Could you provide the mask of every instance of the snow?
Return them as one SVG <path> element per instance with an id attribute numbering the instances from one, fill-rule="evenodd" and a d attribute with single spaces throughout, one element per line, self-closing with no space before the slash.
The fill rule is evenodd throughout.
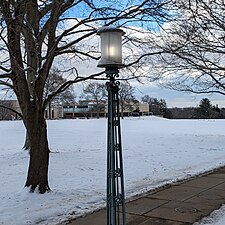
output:
<path id="1" fill-rule="evenodd" d="M 224 225 L 225 223 L 225 205 L 224 205 L 218 210 L 216 210 L 209 215 L 208 217 L 204 218 L 199 222 L 197 222 L 193 225 Z"/>
<path id="2" fill-rule="evenodd" d="M 25 130 L 21 121 L 0 121 L 0 178 L 0 225 L 18 225 L 41 224 L 54 225 L 64 221 L 95 210 L 105 206 L 106 178 L 106 135 L 107 119 L 77 119 L 70 120 L 48 121 L 48 132 L 51 151 L 50 158 L 49 181 L 52 192 L 43 195 L 35 193 L 31 194 L 24 186 L 29 159 L 28 153 L 21 150 L 25 137 Z M 150 116 L 138 118 L 126 118 L 121 121 L 122 127 L 122 134 L 124 162 L 125 188 L 127 198 L 165 184 L 225 165 L 225 120 L 169 120 Z"/>

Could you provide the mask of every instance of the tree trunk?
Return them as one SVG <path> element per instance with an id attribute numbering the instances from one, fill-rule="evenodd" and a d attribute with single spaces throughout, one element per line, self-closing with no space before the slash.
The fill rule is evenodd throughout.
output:
<path id="1" fill-rule="evenodd" d="M 50 191 L 50 189 L 48 183 L 48 176 L 49 154 L 49 150 L 47 136 L 47 127 L 46 122 L 44 118 L 44 112 L 42 113 L 38 112 L 30 121 L 27 122 L 27 130 L 29 135 L 30 147 L 30 161 L 28 170 L 27 179 L 25 186 L 25 187 L 29 187 L 31 192 L 34 192 L 37 187 L 39 192 L 40 193 L 45 193 L 46 191 Z"/>
<path id="2" fill-rule="evenodd" d="M 49 112 L 48 119 L 52 119 L 51 108 L 51 101 L 49 101 L 49 105 L 48 112 Z"/>
<path id="3" fill-rule="evenodd" d="M 100 105 L 98 101 L 98 99 L 96 99 L 96 108 L 97 116 L 96 114 L 97 118 L 98 119 L 99 119 L 100 109 Z"/>
<path id="4" fill-rule="evenodd" d="M 121 118 L 124 119 L 124 115 L 123 114 L 124 110 L 123 106 L 124 107 L 123 101 L 121 101 Z"/>
<path id="5" fill-rule="evenodd" d="M 23 148 L 25 150 L 30 150 L 30 143 L 28 134 L 26 131 L 26 135 L 25 142 Z"/>

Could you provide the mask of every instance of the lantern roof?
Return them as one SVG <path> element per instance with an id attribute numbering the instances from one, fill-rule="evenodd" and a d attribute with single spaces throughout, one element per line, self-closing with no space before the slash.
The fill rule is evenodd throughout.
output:
<path id="1" fill-rule="evenodd" d="M 97 34 L 100 35 L 101 33 L 108 32 L 121 32 L 123 36 L 125 33 L 122 29 L 118 28 L 120 27 L 110 26 L 103 26 L 105 27 L 100 27 L 102 28 L 98 29 Z"/>

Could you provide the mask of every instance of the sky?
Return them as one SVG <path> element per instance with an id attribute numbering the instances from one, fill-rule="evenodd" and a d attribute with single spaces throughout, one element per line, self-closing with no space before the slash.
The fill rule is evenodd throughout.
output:
<path id="1" fill-rule="evenodd" d="M 138 100 L 142 100 L 141 99 L 144 95 L 148 95 L 151 97 L 159 99 L 165 99 L 168 107 L 170 108 L 177 107 L 197 107 L 199 103 L 202 98 L 208 98 L 211 102 L 214 105 L 218 104 L 219 109 L 220 108 L 225 108 L 225 96 L 217 94 L 210 94 L 212 95 L 203 94 L 199 95 L 190 93 L 185 93 L 167 89 L 162 87 L 160 87 L 153 83 L 146 84 L 142 84 L 135 82 L 135 84 L 130 84 L 135 87 L 135 95 Z M 79 84 L 74 86 L 75 94 L 79 97 L 81 93 L 83 88 L 83 84 Z M 0 90 L 0 99 L 4 99 L 5 93 L 3 90 Z M 16 97 L 12 97 L 13 100 Z"/>
<path id="2" fill-rule="evenodd" d="M 211 102 L 214 105 L 218 104 L 219 109 L 220 108 L 225 107 L 225 97 L 221 95 L 211 95 L 203 94 L 199 95 L 190 93 L 185 93 L 171 90 L 161 87 L 154 85 L 149 86 L 145 85 L 141 85 L 143 86 L 138 86 L 136 89 L 136 94 L 137 98 L 142 99 L 140 98 L 146 94 L 147 94 L 151 97 L 153 97 L 159 99 L 165 99 L 168 107 L 170 108 L 177 107 L 197 107 L 199 103 L 202 98 L 208 98 Z"/>
<path id="3" fill-rule="evenodd" d="M 202 98 L 209 98 L 213 105 L 219 104 L 218 105 L 219 108 L 225 107 L 225 96 L 224 96 L 217 94 L 213 94 L 209 95 L 205 94 L 201 94 L 197 95 L 198 94 L 180 92 L 164 88 L 164 87 L 159 86 L 155 83 L 145 82 L 147 83 L 140 83 L 134 80 L 130 82 L 132 86 L 135 87 L 135 95 L 138 100 L 142 100 L 141 99 L 144 95 L 148 95 L 151 97 L 159 99 L 165 99 L 168 107 L 172 108 L 173 107 L 197 107 L 199 103 Z M 98 62 L 93 62 L 93 61 L 88 63 L 87 62 L 81 63 L 79 65 L 79 70 L 81 74 L 83 74 L 96 73 L 100 69 L 96 67 Z M 76 85 L 74 86 L 75 92 L 79 97 L 79 93 L 81 93 L 83 88 L 83 84 L 79 84 L 81 85 Z"/>
<path id="4" fill-rule="evenodd" d="M 221 95 L 197 95 L 179 92 L 170 90 L 160 87 L 159 87 L 155 84 L 149 83 L 144 84 L 140 84 L 136 82 L 133 86 L 136 87 L 136 97 L 140 100 L 142 96 L 146 95 L 147 94 L 151 97 L 158 98 L 156 99 L 160 99 L 162 98 L 166 100 L 168 107 L 196 107 L 199 103 L 202 98 L 209 98 L 212 102 L 213 106 L 214 105 L 218 104 L 219 107 L 225 107 L 225 98 Z M 77 65 L 73 63 L 72 66 L 78 67 L 79 69 L 80 74 L 84 75 L 83 74 L 87 75 L 93 72 L 96 72 L 97 63 L 96 61 L 94 62 L 88 62 L 80 63 Z M 75 10 L 70 10 L 68 13 L 72 16 L 84 16 L 83 12 L 85 12 L 85 10 L 74 11 Z M 76 85 L 75 88 L 75 93 L 79 96 L 82 90 L 82 85 Z M 2 91 L 0 86 L 0 99 L 4 98 L 4 91 Z M 91 39 L 92 43 L 94 40 L 97 44 L 98 40 L 96 39 L 100 37 L 96 37 Z M 56 66 L 57 64 L 58 63 L 56 59 Z"/>
<path id="5" fill-rule="evenodd" d="M 197 95 L 198 94 L 180 92 L 164 88 L 164 87 L 159 86 L 158 87 L 156 83 L 152 83 L 148 82 L 144 83 L 143 84 L 136 81 L 131 81 L 131 85 L 136 88 L 135 89 L 135 95 L 138 100 L 142 100 L 141 99 L 144 95 L 148 95 L 151 97 L 159 99 L 165 99 L 168 107 L 172 108 L 173 107 L 197 107 L 199 103 L 202 98 L 209 98 L 213 105 L 219 104 L 218 105 L 219 108 L 225 107 L 225 96 L 224 96 L 217 94 L 213 94 L 209 95 L 205 94 Z M 86 75 L 98 72 L 103 69 L 101 69 L 97 68 L 98 61 L 85 61 L 83 62 L 79 62 L 79 64 L 78 65 L 74 64 L 74 65 L 79 67 L 79 70 L 80 74 Z M 82 84 L 76 85 L 74 87 L 75 92 L 78 97 L 82 91 L 83 87 L 83 86 L 86 83 Z"/>
<path id="6" fill-rule="evenodd" d="M 225 99 L 222 95 L 214 94 L 209 95 L 205 94 L 197 95 L 198 94 L 188 93 L 183 93 L 176 91 L 171 90 L 161 87 L 160 87 L 155 84 L 150 83 L 142 84 L 135 82 L 133 83 L 135 84 L 130 84 L 135 87 L 136 87 L 136 97 L 141 101 L 141 97 L 147 94 L 152 97 L 159 99 L 163 98 L 164 99 L 166 100 L 168 107 L 194 107 L 198 106 L 199 103 L 202 98 L 209 98 L 211 101 L 213 105 L 218 105 L 220 108 L 225 107 Z M 91 61 L 88 65 L 85 61 L 85 64 L 80 64 L 79 67 L 79 71 L 83 74 L 87 74 L 91 72 L 96 72 L 97 61 L 95 65 Z M 77 11 L 72 11 L 71 9 L 70 14 L 76 16 L 83 16 Z M 82 91 L 82 85 L 77 87 L 75 87 L 75 92 L 79 93 L 80 92 Z M 152 28 L 156 27 L 155 28 L 157 27 L 153 24 Z M 131 25 L 135 26 L 135 23 Z M 158 29 L 154 29 L 155 32 Z M 97 40 L 95 40 L 96 42 L 97 44 Z M 119 3 L 122 4 L 124 3 Z"/>

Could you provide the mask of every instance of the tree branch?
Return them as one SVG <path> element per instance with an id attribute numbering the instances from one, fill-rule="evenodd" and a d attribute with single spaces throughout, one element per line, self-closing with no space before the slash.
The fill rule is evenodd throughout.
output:
<path id="1" fill-rule="evenodd" d="M 102 72 L 101 72 L 87 76 L 88 77 L 81 77 L 77 76 L 74 80 L 70 80 L 66 82 L 62 85 L 54 92 L 48 95 L 48 96 L 45 100 L 43 104 L 43 107 L 46 108 L 46 107 L 53 97 L 64 91 L 71 85 L 75 83 L 77 83 L 92 79 L 94 79 L 99 76 L 105 73 L 103 70 Z"/>
<path id="2" fill-rule="evenodd" d="M 14 89 L 13 85 L 5 81 L 0 80 L 0 85 L 3 85 L 8 87 L 14 90 Z"/>
<path id="3" fill-rule="evenodd" d="M 7 78 L 12 78 L 13 74 L 11 73 L 6 73 L 4 74 L 0 74 L 0 79 Z"/>
<path id="4" fill-rule="evenodd" d="M 148 56 L 159 55 L 165 53 L 165 50 L 161 50 L 163 51 L 148 53 L 144 54 L 139 57 L 139 58 L 132 62 L 123 66 L 126 68 L 127 67 L 131 67 L 131 66 L 140 62 L 141 60 L 142 59 Z"/>
<path id="5" fill-rule="evenodd" d="M 3 108 L 7 109 L 15 113 L 22 119 L 23 117 L 23 115 L 17 111 L 7 106 L 0 104 L 0 107 Z"/>
<path id="6" fill-rule="evenodd" d="M 76 49 L 67 49 L 69 50 L 65 50 L 61 52 L 59 52 L 55 55 L 59 55 L 71 53 L 76 53 L 87 57 L 95 60 L 100 60 L 100 56 L 96 57 L 88 53 L 91 53 L 89 52 L 83 52 Z M 94 53 L 96 53 L 95 51 Z"/>
<path id="7" fill-rule="evenodd" d="M 0 65 L 0 70 L 2 70 L 7 73 L 11 72 L 11 69 L 8 69 Z"/>

